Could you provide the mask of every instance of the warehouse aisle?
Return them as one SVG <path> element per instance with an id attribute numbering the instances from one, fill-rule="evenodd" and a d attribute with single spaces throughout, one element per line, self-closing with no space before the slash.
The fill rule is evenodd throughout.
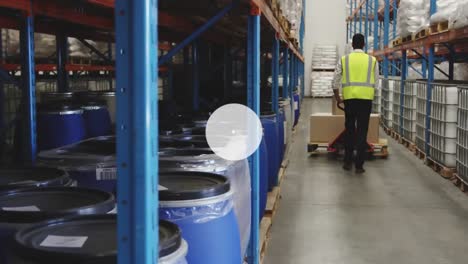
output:
<path id="1" fill-rule="evenodd" d="M 328 160 L 326 156 L 308 157 L 306 153 L 306 145 L 308 137 L 308 116 L 313 112 L 327 112 L 332 101 L 320 99 L 315 100 L 307 99 L 303 105 L 303 112 L 290 156 L 290 163 L 281 187 L 282 199 L 273 223 L 271 238 L 264 264 L 309 264 L 313 263 L 328 264 L 387 264 L 401 263 L 410 264 L 433 263 L 447 264 L 452 263 L 465 263 L 468 249 L 468 196 L 462 193 L 451 183 L 443 179 L 426 166 L 411 153 L 393 140 L 389 140 L 391 153 L 389 160 L 377 160 L 366 163 L 366 175 L 357 175 L 352 172 L 343 172 L 340 161 Z"/>

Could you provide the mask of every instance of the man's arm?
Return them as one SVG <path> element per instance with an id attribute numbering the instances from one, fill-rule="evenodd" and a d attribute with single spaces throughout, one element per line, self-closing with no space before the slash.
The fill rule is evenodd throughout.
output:
<path id="1" fill-rule="evenodd" d="M 338 103 L 341 103 L 342 101 L 340 94 L 340 92 L 339 92 L 342 85 L 342 66 L 341 59 L 340 59 L 335 69 L 334 81 L 333 82 L 333 91 L 335 98 Z"/>

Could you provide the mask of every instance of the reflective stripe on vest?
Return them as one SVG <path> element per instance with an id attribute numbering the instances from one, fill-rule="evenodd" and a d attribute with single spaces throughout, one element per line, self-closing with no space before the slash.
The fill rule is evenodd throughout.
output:
<path id="1" fill-rule="evenodd" d="M 345 100 L 352 99 L 358 99 L 373 100 L 375 92 L 375 77 L 374 73 L 376 65 L 376 60 L 375 58 L 364 53 L 353 53 L 342 58 L 343 74 L 342 78 L 343 96 Z"/>

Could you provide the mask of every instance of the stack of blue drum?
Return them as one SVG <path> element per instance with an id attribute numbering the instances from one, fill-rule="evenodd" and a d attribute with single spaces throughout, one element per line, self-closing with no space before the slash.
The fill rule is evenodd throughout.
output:
<path id="1" fill-rule="evenodd" d="M 109 104 L 113 109 L 116 105 L 112 103 L 112 96 L 108 93 L 73 93 L 69 92 L 63 93 L 44 93 L 42 97 L 41 102 L 38 106 L 37 116 L 38 150 L 45 150 L 57 148 L 78 142 L 87 138 L 102 136 L 111 134 L 113 130 L 112 125 L 112 117 L 115 113 L 109 111 Z"/>
<path id="2" fill-rule="evenodd" d="M 160 194 L 160 237 L 169 239 L 168 247 L 160 252 L 160 256 L 167 259 L 166 263 L 175 264 L 196 263 L 211 264 L 225 263 L 240 264 L 245 255 L 249 240 L 251 224 L 251 177 L 248 160 L 228 161 L 219 157 L 210 149 L 205 134 L 206 126 L 209 115 L 204 114 L 195 118 L 178 116 L 170 120 L 160 120 L 159 182 Z M 109 135 L 112 131 L 112 119 L 106 104 L 95 94 L 76 94 L 64 100 L 54 100 L 43 102 L 44 105 L 79 105 L 76 115 L 81 117 L 85 133 L 81 138 L 48 145 L 38 154 L 38 165 L 53 170 L 58 168 L 66 174 L 67 179 L 81 190 L 98 193 L 104 193 L 113 197 L 117 195 L 116 144 L 115 136 Z M 21 250 L 14 254 L 13 258 L 35 259 L 32 263 L 49 263 L 52 258 L 60 259 L 68 254 L 85 256 L 80 263 L 115 263 L 115 236 L 115 217 L 100 215 L 105 209 L 87 216 L 79 214 L 52 221 L 47 225 L 43 222 L 29 226 L 17 234 L 15 244 Z M 263 128 L 263 136 L 260 146 L 260 213 L 262 217 L 265 210 L 268 190 L 277 184 L 279 171 L 284 155 L 286 125 L 290 117 L 281 109 L 278 113 L 264 112 L 261 117 Z M 29 243 L 31 239 L 38 240 L 37 236 L 43 238 L 51 234 L 61 234 L 76 227 L 77 232 L 69 235 L 78 237 L 80 232 L 88 236 L 88 240 L 81 249 L 63 252 L 59 249 L 43 248 L 39 245 Z M 105 235 L 100 240 L 94 235 L 100 228 Z M 31 204 L 24 207 L 35 210 L 38 205 Z M 219 143 L 225 142 L 220 135 Z M 102 123 L 99 127 L 91 124 Z"/>

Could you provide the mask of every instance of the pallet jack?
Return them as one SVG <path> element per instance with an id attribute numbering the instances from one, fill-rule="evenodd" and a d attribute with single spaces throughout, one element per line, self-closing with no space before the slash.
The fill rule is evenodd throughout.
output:
<path id="1" fill-rule="evenodd" d="M 343 155 L 345 148 L 345 129 L 331 142 L 327 143 L 318 143 L 310 142 L 308 145 L 308 152 L 311 154 L 316 154 L 323 153 L 322 149 L 325 149 L 327 153 L 337 156 Z M 388 150 L 388 141 L 385 139 L 380 139 L 378 143 L 371 143 L 367 142 L 368 147 L 367 148 L 368 158 L 387 158 L 389 153 Z M 338 108 L 344 111 L 344 106 L 337 103 Z"/>

